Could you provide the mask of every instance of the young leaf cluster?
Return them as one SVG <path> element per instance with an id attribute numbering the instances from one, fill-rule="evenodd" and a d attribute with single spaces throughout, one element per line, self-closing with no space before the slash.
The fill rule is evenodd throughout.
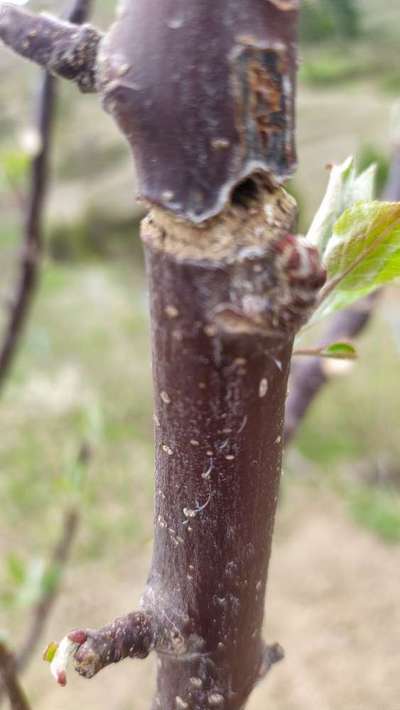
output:
<path id="1" fill-rule="evenodd" d="M 380 287 L 394 281 L 400 277 L 400 203 L 374 201 L 375 166 L 372 166 L 358 176 L 352 158 L 348 158 L 343 164 L 332 167 L 327 192 L 307 234 L 308 241 L 319 250 L 322 262 L 327 272 L 327 283 L 321 293 L 319 305 L 311 321 L 316 322 L 336 311 L 343 309 Z"/>

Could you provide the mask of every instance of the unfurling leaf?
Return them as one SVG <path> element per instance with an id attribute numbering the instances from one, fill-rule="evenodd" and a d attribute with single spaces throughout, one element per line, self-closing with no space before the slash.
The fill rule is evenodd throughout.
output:
<path id="1" fill-rule="evenodd" d="M 357 358 L 357 352 L 354 346 L 349 343 L 345 342 L 338 342 L 330 345 L 323 349 L 320 354 L 322 357 L 326 357 L 336 359 L 353 360 Z"/>
<path id="2" fill-rule="evenodd" d="M 391 282 L 400 277 L 400 203 L 379 202 L 360 202 L 344 212 L 341 218 L 335 224 L 333 234 L 326 247 L 323 257 L 323 262 L 328 274 L 328 287 L 327 294 L 313 318 L 314 322 L 337 310 L 342 309 L 381 286 Z"/>
<path id="3" fill-rule="evenodd" d="M 327 190 L 320 207 L 315 216 L 307 235 L 307 240 L 320 251 L 321 256 L 323 256 L 327 245 L 332 236 L 335 224 L 344 211 L 360 200 L 369 201 L 374 199 L 376 165 L 372 165 L 362 173 L 357 176 L 353 158 L 350 157 L 340 165 L 334 165 L 331 169 Z"/>
<path id="4" fill-rule="evenodd" d="M 51 663 L 53 660 L 56 653 L 58 649 L 58 644 L 55 642 L 51 642 L 46 648 L 43 653 L 43 660 L 46 662 Z"/>

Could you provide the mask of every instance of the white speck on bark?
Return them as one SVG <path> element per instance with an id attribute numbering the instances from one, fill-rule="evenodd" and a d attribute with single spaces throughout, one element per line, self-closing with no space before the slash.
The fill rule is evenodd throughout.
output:
<path id="1" fill-rule="evenodd" d="M 167 305 L 165 308 L 165 312 L 168 317 L 172 319 L 176 318 L 179 314 L 179 312 L 177 308 L 175 306 L 171 305 Z"/>
<path id="2" fill-rule="evenodd" d="M 259 397 L 261 398 L 265 397 L 268 391 L 268 381 L 266 378 L 262 378 L 259 384 Z"/>

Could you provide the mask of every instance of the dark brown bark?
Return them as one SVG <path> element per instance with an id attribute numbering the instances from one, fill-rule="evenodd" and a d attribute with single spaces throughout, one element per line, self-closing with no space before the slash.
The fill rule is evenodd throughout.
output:
<path id="1" fill-rule="evenodd" d="M 294 331 L 293 320 L 285 333 L 278 319 L 288 308 L 300 319 L 296 290 L 292 291 L 290 304 L 281 302 L 278 280 L 290 281 L 290 268 L 279 273 L 283 244 L 293 256 L 291 241 L 265 224 L 264 207 L 270 203 L 270 195 L 261 194 L 249 207 L 234 207 L 229 215 L 222 215 L 201 235 L 192 227 L 192 245 L 187 227 L 156 213 L 143 226 L 151 299 L 154 383 L 156 407 L 156 486 L 155 543 L 152 569 L 144 598 L 144 607 L 160 625 L 155 648 L 159 655 L 158 692 L 154 707 L 163 709 L 220 707 L 229 710 L 242 708 L 272 653 L 267 651 L 261 637 L 265 590 L 280 475 L 282 448 L 282 431 L 287 380 Z M 215 316 L 223 312 L 246 308 L 250 277 L 252 297 L 265 298 L 263 331 L 251 318 L 230 322 Z M 313 251 L 307 250 L 311 272 L 301 286 L 313 298 L 324 277 L 315 265 Z M 226 239 L 223 250 L 212 251 L 220 236 Z M 286 214 L 288 230 L 292 215 Z M 250 232 L 254 244 L 249 247 Z"/>
<path id="2" fill-rule="evenodd" d="M 154 561 L 145 600 L 163 625 L 163 638 L 159 648 L 160 662 L 156 708 L 190 707 L 194 709 L 215 705 L 229 709 L 242 707 L 260 674 L 264 647 L 261 637 L 266 577 L 279 481 L 281 449 L 280 442 L 290 349 L 290 343 L 275 351 L 283 370 L 278 370 L 272 358 L 267 358 L 268 340 L 256 334 L 224 337 L 212 332 L 212 309 L 229 298 L 230 274 L 205 262 L 189 263 L 147 248 L 147 258 L 152 299 L 154 370 L 157 417 L 160 425 L 156 427 L 156 519 Z M 177 307 L 178 316 L 166 322 L 167 307 Z M 264 381 L 269 391 L 265 397 L 260 396 Z M 270 421 L 267 432 L 259 423 Z"/>
<path id="3" fill-rule="evenodd" d="M 155 636 L 152 617 L 142 612 L 136 612 L 116 619 L 110 624 L 98 630 L 83 629 L 75 630 L 68 635 L 70 639 L 79 644 L 74 660 L 75 668 L 79 674 L 86 678 L 91 678 L 108 665 L 117 663 L 126 658 L 146 658 L 154 646 Z"/>

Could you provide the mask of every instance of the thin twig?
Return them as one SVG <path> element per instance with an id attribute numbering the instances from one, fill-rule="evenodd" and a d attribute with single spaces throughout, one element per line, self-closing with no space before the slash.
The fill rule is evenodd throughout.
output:
<path id="1" fill-rule="evenodd" d="M 9 316 L 0 352 L 0 387 L 3 386 L 8 375 L 27 319 L 37 285 L 42 251 L 42 235 L 43 207 L 46 194 L 48 179 L 48 162 L 51 143 L 52 126 L 54 113 L 55 93 L 54 78 L 47 74 L 43 78 L 39 99 L 39 113 L 37 121 L 38 133 L 40 137 L 40 151 L 32 161 L 30 169 L 30 190 L 26 212 L 24 231 L 24 240 L 19 267 L 19 273 L 14 298 L 11 303 Z"/>
<path id="2" fill-rule="evenodd" d="M 60 574 L 65 567 L 69 557 L 71 549 L 76 533 L 79 519 L 76 511 L 72 510 L 65 514 L 63 527 L 61 536 L 55 547 L 48 566 L 49 572 L 56 574 L 55 583 L 50 585 L 36 605 L 32 613 L 32 620 L 21 649 L 18 653 L 16 661 L 18 672 L 22 672 L 25 668 L 36 648 L 43 634 L 47 620 L 54 605 L 59 590 L 60 582 Z"/>
<path id="3" fill-rule="evenodd" d="M 3 642 L 0 642 L 0 678 L 4 687 L 10 702 L 11 710 L 30 710 L 30 706 L 26 698 L 25 694 L 20 685 L 17 674 L 16 662 L 13 655 Z"/>
<path id="4" fill-rule="evenodd" d="M 28 628 L 25 639 L 16 657 L 12 656 L 15 674 L 20 673 L 25 669 L 37 647 L 43 635 L 47 621 L 52 610 L 60 587 L 61 574 L 67 563 L 76 533 L 79 519 L 76 510 L 70 510 L 65 515 L 61 535 L 55 546 L 48 565 L 48 574 L 55 575 L 53 583 L 47 588 L 33 609 L 31 622 Z M 2 676 L 0 686 L 0 705 L 4 697 L 3 692 L 8 689 Z"/>
<path id="5" fill-rule="evenodd" d="M 302 362 L 297 362 L 293 364 L 286 411 L 284 433 L 286 444 L 292 440 L 312 403 L 321 389 L 329 381 L 323 362 L 320 357 L 312 357 Z M 378 296 L 378 292 L 374 292 L 370 296 L 344 311 L 339 313 L 334 319 L 324 338 L 324 342 L 321 347 L 330 343 L 346 339 L 352 340 L 360 334 L 368 324 Z"/>
<path id="6" fill-rule="evenodd" d="M 43 244 L 43 212 L 48 183 L 48 172 L 56 98 L 56 87 L 54 77 L 46 72 L 43 78 L 38 101 L 37 129 L 40 141 L 40 149 L 33 159 L 30 168 L 30 187 L 26 210 L 24 230 L 24 239 L 14 297 L 11 302 L 9 315 L 0 349 L 0 389 L 4 384 L 11 368 L 30 310 L 38 283 Z M 91 0 L 76 0 L 69 14 L 70 23 L 79 24 L 85 22 L 91 7 Z M 5 12 L 11 12 L 19 9 L 8 6 L 0 10 L 0 25 L 5 22 Z"/>

